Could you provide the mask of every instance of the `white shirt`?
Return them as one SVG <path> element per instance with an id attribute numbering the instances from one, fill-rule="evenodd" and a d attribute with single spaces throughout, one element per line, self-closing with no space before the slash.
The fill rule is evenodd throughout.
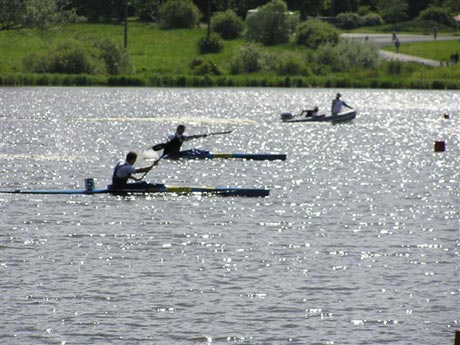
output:
<path id="1" fill-rule="evenodd" d="M 182 142 L 190 140 L 189 139 L 189 137 L 185 135 L 179 135 L 176 133 L 168 135 L 168 137 L 169 141 L 170 141 L 176 138 L 180 138 L 178 139 Z"/>
<path id="2" fill-rule="evenodd" d="M 120 178 L 125 178 L 131 175 L 136 173 L 136 168 L 132 165 L 128 163 L 125 161 L 120 161 L 120 163 L 118 164 L 123 165 L 119 167 L 116 173 L 116 176 Z"/>

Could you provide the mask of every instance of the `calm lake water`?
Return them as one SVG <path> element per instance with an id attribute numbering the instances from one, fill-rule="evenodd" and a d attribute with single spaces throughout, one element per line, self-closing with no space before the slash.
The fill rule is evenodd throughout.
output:
<path id="1" fill-rule="evenodd" d="M 460 184 L 460 92 L 452 91 L 284 89 L 43 88 L 0 88 L 0 148 L 1 174 L 0 189 L 21 188 L 82 188 L 84 178 L 93 177 L 99 188 L 109 183 L 113 166 L 130 150 L 139 151 L 138 167 L 150 164 L 143 157 L 144 149 L 161 142 L 183 122 L 189 135 L 234 129 L 233 134 L 208 137 L 184 144 L 185 148 L 201 148 L 216 152 L 287 153 L 287 161 L 262 161 L 220 160 L 177 162 L 163 161 L 147 175 L 147 180 L 177 185 L 212 185 L 271 188 L 269 198 L 225 198 L 191 195 L 187 196 L 161 195 L 122 198 L 108 195 L 34 195 L 0 194 L 0 344 L 261 344 L 451 344 L 460 325 Z M 280 122 L 279 115 L 315 105 L 327 111 L 336 92 L 341 91 L 346 102 L 358 109 L 358 117 L 349 124 L 288 124 Z M 446 152 L 434 153 L 434 141 L 445 140 Z M 447 110 L 452 115 L 447 120 L 442 116 Z"/>

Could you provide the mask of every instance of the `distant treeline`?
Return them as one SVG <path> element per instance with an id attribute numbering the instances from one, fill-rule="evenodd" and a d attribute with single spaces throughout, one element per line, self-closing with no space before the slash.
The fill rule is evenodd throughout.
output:
<path id="1" fill-rule="evenodd" d="M 341 13 L 353 12 L 362 15 L 375 12 L 385 18 L 388 22 L 409 20 L 417 17 L 424 10 L 431 7 L 444 8 L 454 15 L 460 13 L 460 1 L 456 0 L 285 0 L 290 11 L 298 11 L 303 17 L 318 16 L 336 16 Z M 86 17 L 89 21 L 108 20 L 115 18 L 124 18 L 125 6 L 127 3 L 129 14 L 151 20 L 158 20 L 159 8 L 168 0 L 71 0 L 71 4 L 76 10 L 78 14 Z M 245 18 L 249 10 L 267 4 L 270 0 L 192 0 L 206 19 L 210 7 L 211 12 L 224 11 L 230 9 L 237 13 L 240 17 Z"/>
<path id="2" fill-rule="evenodd" d="M 0 30 L 28 27 L 46 27 L 49 22 L 72 22 L 84 20 L 91 22 L 101 22 L 122 21 L 126 15 L 134 16 L 146 21 L 157 22 L 161 19 L 161 8 L 165 3 L 173 1 L 180 2 L 191 2 L 199 9 L 202 22 L 207 20 L 209 15 L 227 10 L 231 10 L 244 20 L 250 10 L 267 4 L 271 0 L 39 0 L 0 0 Z M 409 20 L 419 17 L 423 11 L 436 9 L 436 13 L 443 12 L 453 21 L 453 16 L 460 14 L 460 0 L 285 0 L 288 9 L 299 13 L 301 19 L 318 16 L 329 17 L 335 17 L 344 13 L 354 13 L 362 17 L 370 14 L 380 16 L 386 23 L 395 23 Z"/>

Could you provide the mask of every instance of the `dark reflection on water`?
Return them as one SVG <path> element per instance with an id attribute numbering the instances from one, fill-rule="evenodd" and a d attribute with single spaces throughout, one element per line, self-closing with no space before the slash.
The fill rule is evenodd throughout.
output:
<path id="1" fill-rule="evenodd" d="M 108 196 L 35 196 L 0 194 L 0 255 L 2 312 L 0 318 L 0 342 L 7 344 L 219 344 L 230 343 L 253 344 L 436 344 L 453 342 L 454 329 L 459 329 L 459 122 L 459 92 L 344 90 L 345 100 L 359 110 L 357 119 L 351 124 L 286 124 L 279 121 L 281 111 L 295 112 L 314 104 L 326 111 L 336 90 L 258 89 L 130 89 L 78 88 L 4 88 L 0 90 L 2 138 L 0 142 L 1 188 L 81 188 L 85 177 L 94 177 L 99 187 L 108 183 L 113 165 L 129 150 L 141 152 L 164 139 L 180 123 L 186 123 L 189 134 L 235 129 L 231 135 L 214 136 L 185 145 L 220 152 L 268 152 L 289 154 L 286 162 L 259 162 L 228 160 L 176 162 L 164 161 L 147 175 L 150 180 L 172 184 L 215 185 L 271 188 L 269 199 L 222 198 L 171 195 L 123 198 Z M 434 140 L 446 140 L 445 153 L 433 153 Z M 446 110 L 452 114 L 448 120 L 442 116 Z"/>

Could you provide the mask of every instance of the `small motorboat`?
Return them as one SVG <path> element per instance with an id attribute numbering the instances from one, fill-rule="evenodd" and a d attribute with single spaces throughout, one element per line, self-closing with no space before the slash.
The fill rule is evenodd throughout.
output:
<path id="1" fill-rule="evenodd" d="M 294 115 L 291 113 L 285 112 L 281 114 L 281 120 L 288 123 L 295 122 L 325 122 L 338 123 L 351 121 L 355 118 L 357 113 L 355 109 L 349 109 L 336 115 L 330 115 L 328 116 L 324 114 L 313 116 L 306 116 Z"/>

